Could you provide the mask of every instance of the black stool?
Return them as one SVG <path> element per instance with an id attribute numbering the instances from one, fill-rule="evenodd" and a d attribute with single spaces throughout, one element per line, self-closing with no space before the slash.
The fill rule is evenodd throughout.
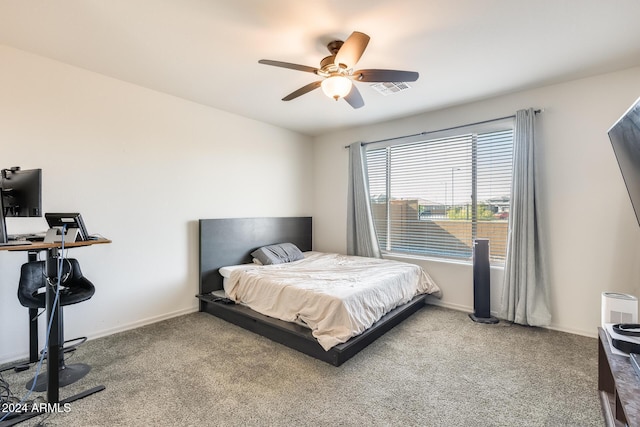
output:
<path id="1" fill-rule="evenodd" d="M 31 325 L 38 320 L 33 317 L 35 310 L 46 308 L 46 288 L 47 282 L 45 261 L 32 261 L 22 265 L 18 291 L 18 298 L 21 304 L 29 309 Z M 95 286 L 82 275 L 79 264 L 76 259 L 64 259 L 61 270 L 60 294 L 58 302 L 61 307 L 85 301 L 91 298 L 95 292 Z M 64 352 L 61 348 L 59 363 L 59 386 L 63 387 L 77 381 L 86 375 L 91 368 L 85 364 L 64 365 Z M 47 390 L 47 375 L 43 373 L 38 378 L 35 385 L 34 391 L 41 392 Z M 59 342 L 62 347 L 64 343 L 62 308 L 59 312 Z M 37 346 L 37 328 L 30 326 L 30 334 L 36 333 L 35 340 L 32 335 L 30 342 Z M 27 383 L 27 389 L 31 389 L 33 385 L 33 379 Z"/>

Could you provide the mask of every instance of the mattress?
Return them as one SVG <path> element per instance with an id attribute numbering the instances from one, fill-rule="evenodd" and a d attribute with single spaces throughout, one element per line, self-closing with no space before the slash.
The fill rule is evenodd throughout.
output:
<path id="1" fill-rule="evenodd" d="M 440 289 L 426 272 L 419 266 L 398 261 L 313 252 L 307 252 L 304 259 L 289 263 L 264 266 L 249 264 L 225 270 L 228 277 L 224 285 L 227 296 L 237 303 L 243 304 L 262 314 L 283 320 L 307 325 L 325 351 L 362 333 L 392 309 L 409 301 L 419 294 L 429 294 L 440 295 Z"/>
<path id="2" fill-rule="evenodd" d="M 219 272 L 223 278 L 223 288 L 225 292 L 225 296 L 227 296 L 226 289 L 228 285 L 230 277 L 232 272 L 236 270 L 245 270 L 249 268 L 253 268 L 256 267 L 256 264 L 241 264 L 239 265 L 226 266 L 219 269 Z"/>

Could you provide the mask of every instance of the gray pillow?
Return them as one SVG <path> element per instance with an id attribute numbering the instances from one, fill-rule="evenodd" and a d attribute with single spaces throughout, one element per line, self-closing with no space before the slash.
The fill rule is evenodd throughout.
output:
<path id="1" fill-rule="evenodd" d="M 263 265 L 280 264 L 299 260 L 304 258 L 304 256 L 298 247 L 291 243 L 282 243 L 278 244 L 270 245 L 259 248 L 251 253 L 251 257 L 258 259 Z"/>

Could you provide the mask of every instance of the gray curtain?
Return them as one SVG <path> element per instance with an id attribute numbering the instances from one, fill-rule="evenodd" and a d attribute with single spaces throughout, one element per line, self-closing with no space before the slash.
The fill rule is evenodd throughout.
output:
<path id="1" fill-rule="evenodd" d="M 371 213 L 366 164 L 366 158 L 361 143 L 357 142 L 349 145 L 349 172 L 347 226 L 347 254 L 352 255 L 381 258 L 380 249 L 378 244 Z"/>
<path id="2" fill-rule="evenodd" d="M 515 119 L 512 192 L 510 206 L 508 239 L 501 312 L 499 316 L 510 321 L 524 325 L 539 326 L 549 325 L 551 318 L 549 306 L 549 295 L 546 270 L 542 250 L 542 234 L 540 228 L 539 201 L 539 186 L 536 174 L 534 129 L 535 125 L 535 113 L 533 109 L 517 111 Z"/>

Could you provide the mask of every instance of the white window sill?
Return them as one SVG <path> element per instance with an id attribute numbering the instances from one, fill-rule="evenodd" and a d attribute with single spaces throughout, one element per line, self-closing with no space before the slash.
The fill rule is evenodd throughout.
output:
<path id="1" fill-rule="evenodd" d="M 462 265 L 473 266 L 473 259 L 463 260 L 450 259 L 442 258 L 421 256 L 419 255 L 384 252 L 382 254 L 383 258 L 389 258 L 401 260 L 414 261 L 423 261 L 440 263 L 445 264 L 458 265 Z M 493 269 L 495 268 L 499 269 L 504 270 L 504 264 L 491 263 L 489 267 Z"/>

